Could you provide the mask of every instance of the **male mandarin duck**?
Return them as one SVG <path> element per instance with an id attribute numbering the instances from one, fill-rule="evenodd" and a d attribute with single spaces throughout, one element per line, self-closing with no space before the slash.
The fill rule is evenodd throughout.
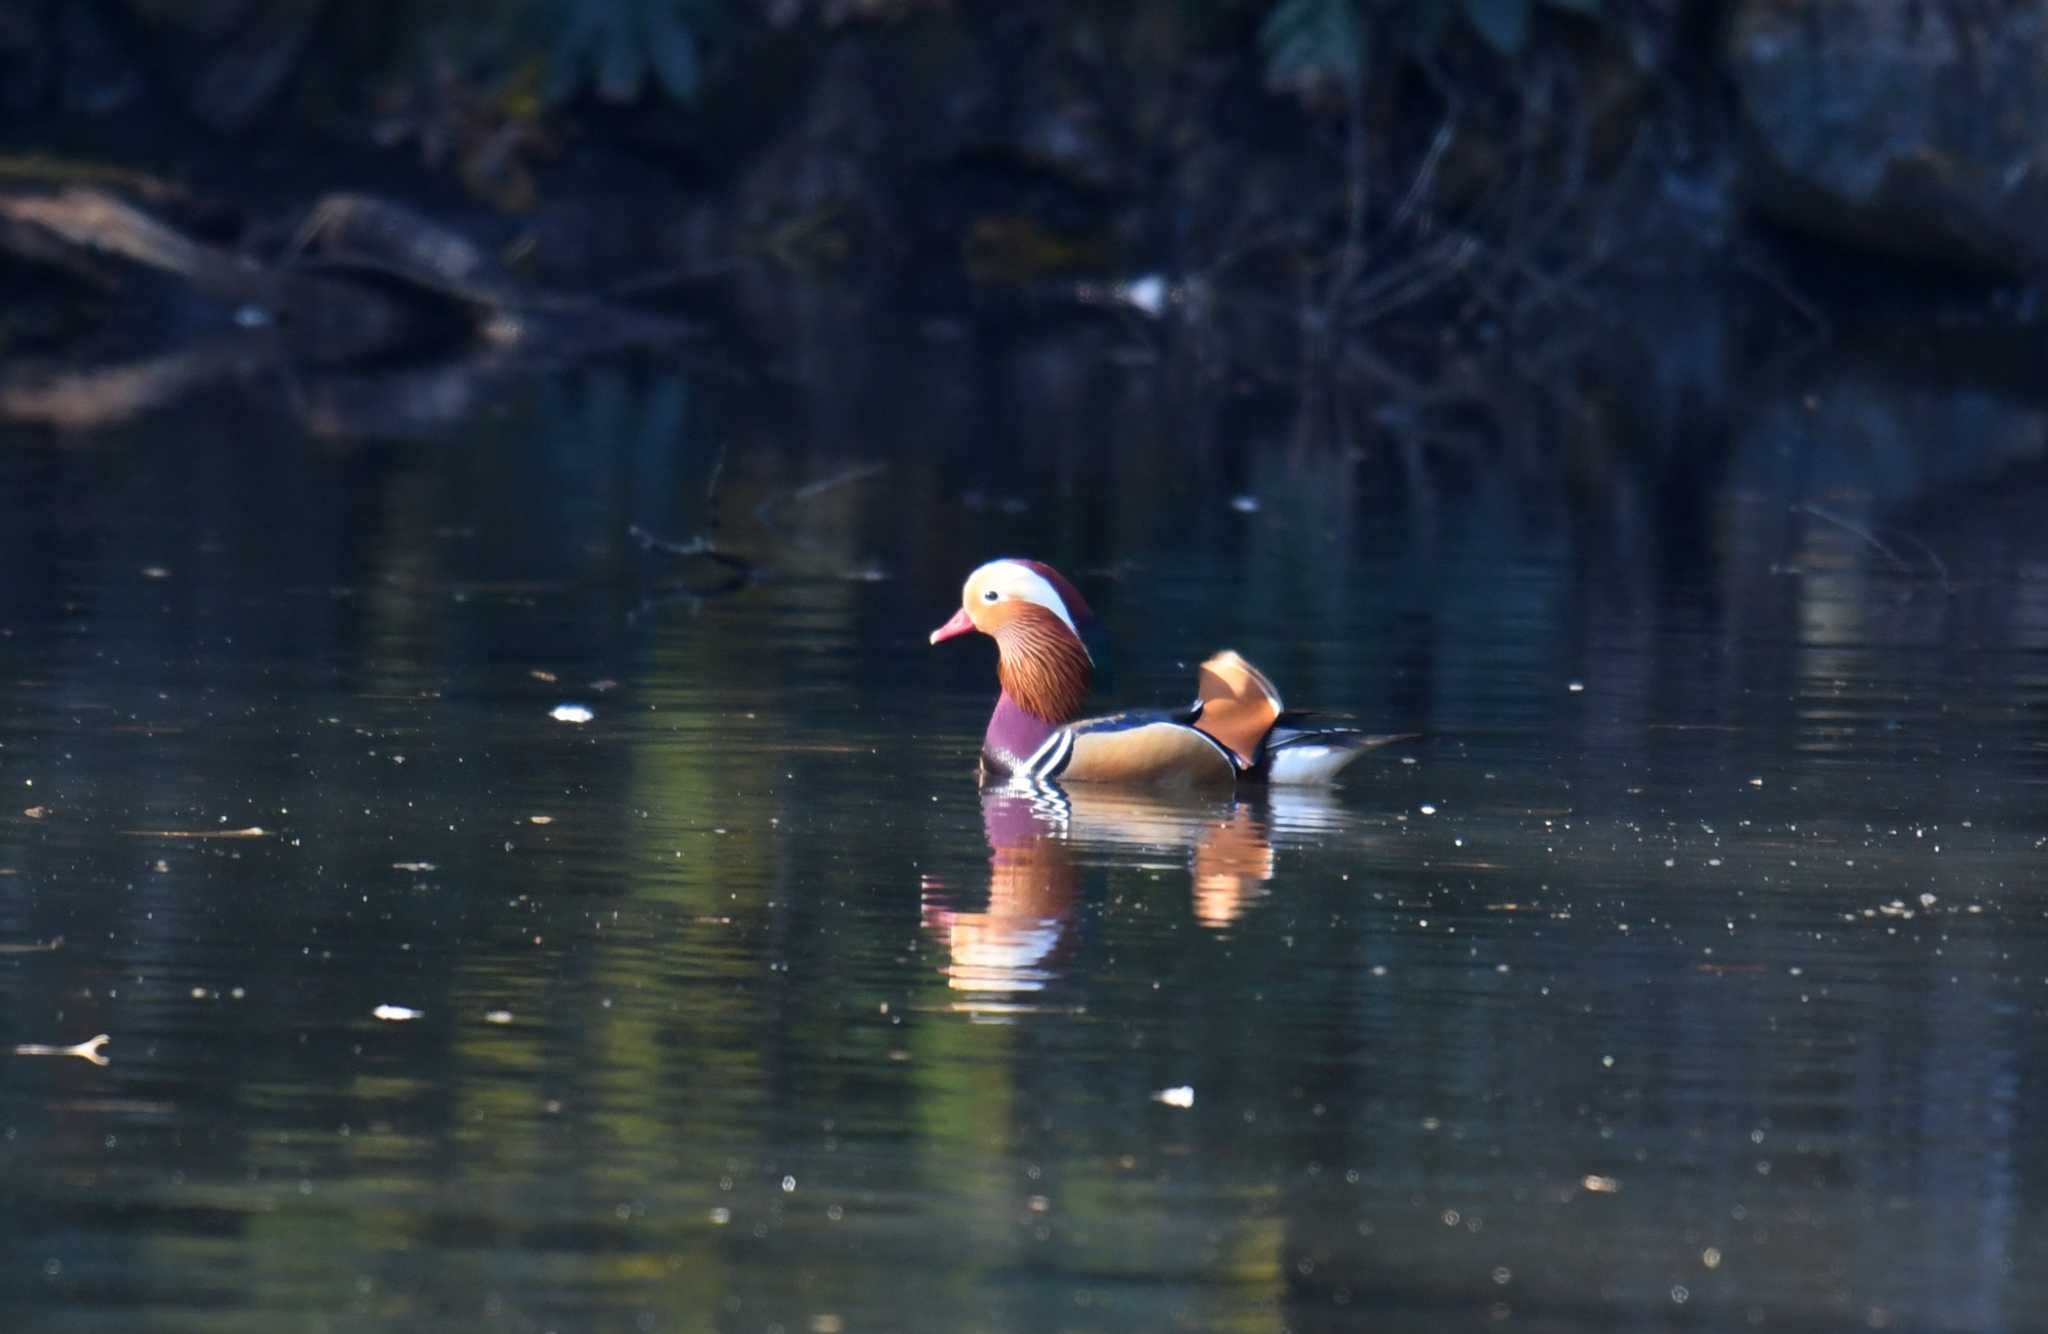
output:
<path id="1" fill-rule="evenodd" d="M 1009 779 L 1226 786 L 1242 782 L 1325 784 L 1368 749 L 1404 738 L 1345 729 L 1300 727 L 1265 676 L 1234 651 L 1219 652 L 1201 665 L 1194 704 L 1184 709 L 1125 713 L 1083 720 L 1079 717 L 1105 643 L 1099 625 L 1079 592 L 1050 566 L 1031 560 L 999 559 L 976 568 L 964 585 L 961 610 L 929 636 L 931 644 L 976 630 L 998 643 L 1001 691 L 985 735 L 981 758 L 983 776 Z"/>

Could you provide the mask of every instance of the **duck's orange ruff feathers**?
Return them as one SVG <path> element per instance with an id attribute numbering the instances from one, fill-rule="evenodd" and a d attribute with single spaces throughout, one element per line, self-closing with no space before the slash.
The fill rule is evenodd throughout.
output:
<path id="1" fill-rule="evenodd" d="M 1078 717 L 1092 683 L 1092 662 L 1084 646 L 1062 622 L 1042 608 L 1026 603 L 1007 608 L 994 635 L 1002 649 L 997 672 L 1003 687 L 1021 708 L 1035 717 L 1052 724 L 1064 724 Z"/>
<path id="2" fill-rule="evenodd" d="M 1198 677 L 1198 699 L 1202 705 L 1196 726 L 1232 751 L 1242 767 L 1251 768 L 1263 742 L 1282 712 L 1282 703 L 1277 691 L 1260 671 L 1234 651 L 1225 650 L 1202 663 Z"/>

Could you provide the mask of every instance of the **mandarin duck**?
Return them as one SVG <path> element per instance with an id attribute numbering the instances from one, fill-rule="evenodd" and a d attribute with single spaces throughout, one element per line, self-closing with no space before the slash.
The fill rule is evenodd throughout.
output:
<path id="1" fill-rule="evenodd" d="M 1305 715 L 1286 711 L 1276 690 L 1260 671 L 1234 651 L 1222 651 L 1200 665 L 1194 704 L 1180 709 L 1121 713 L 1083 720 L 1080 715 L 1105 647 L 1100 627 L 1080 593 L 1050 566 L 1031 560 L 999 559 L 976 568 L 964 584 L 961 609 L 929 636 L 932 644 L 977 630 L 998 643 L 1000 692 L 980 752 L 983 779 L 1230 787 L 1238 783 L 1327 784 L 1364 752 L 1406 735 L 1372 735 L 1351 729 L 1301 726 Z"/>

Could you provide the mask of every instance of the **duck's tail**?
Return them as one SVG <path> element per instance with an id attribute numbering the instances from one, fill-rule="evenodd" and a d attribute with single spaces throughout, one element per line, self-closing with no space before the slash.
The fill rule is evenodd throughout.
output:
<path id="1" fill-rule="evenodd" d="M 1261 763 L 1267 782 L 1278 785 L 1320 785 L 1332 783 L 1345 767 L 1370 750 L 1420 735 L 1415 733 L 1395 734 L 1369 734 L 1353 729 L 1291 727 L 1284 717 L 1269 733 Z"/>

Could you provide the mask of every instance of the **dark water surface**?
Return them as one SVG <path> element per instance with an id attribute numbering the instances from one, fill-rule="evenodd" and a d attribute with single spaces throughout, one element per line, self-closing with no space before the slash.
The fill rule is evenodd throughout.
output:
<path id="1" fill-rule="evenodd" d="M 2041 408 L 1987 391 L 1894 389 L 1883 370 L 1818 366 L 1705 418 L 1691 386 L 1641 385 L 1607 444 L 1656 419 L 1707 464 L 1594 463 L 1570 450 L 1428 462 L 1305 439 L 1279 408 L 1189 412 L 1155 366 L 1027 339 L 995 349 L 939 331 L 873 349 L 855 372 L 760 380 L 622 366 L 515 383 L 438 440 L 335 440 L 267 388 L 235 385 L 92 434 L 0 426 L 0 1042 L 67 1046 L 105 1032 L 109 1060 L 0 1054 L 0 1328 L 48 1330 L 1245 1330 L 2044 1329 L 2048 1028 L 2048 569 Z M 926 646 L 972 563 L 997 553 L 1040 555 L 1075 576 L 1118 640 L 1121 699 L 1178 700 L 1200 655 L 1228 643 L 1266 667 L 1290 698 L 1424 738 L 1376 755 L 1336 794 L 1179 803 L 1100 793 L 982 796 L 971 763 L 993 684 L 988 644 Z M 711 528 L 754 569 L 637 551 L 633 523 L 683 539 Z"/>

